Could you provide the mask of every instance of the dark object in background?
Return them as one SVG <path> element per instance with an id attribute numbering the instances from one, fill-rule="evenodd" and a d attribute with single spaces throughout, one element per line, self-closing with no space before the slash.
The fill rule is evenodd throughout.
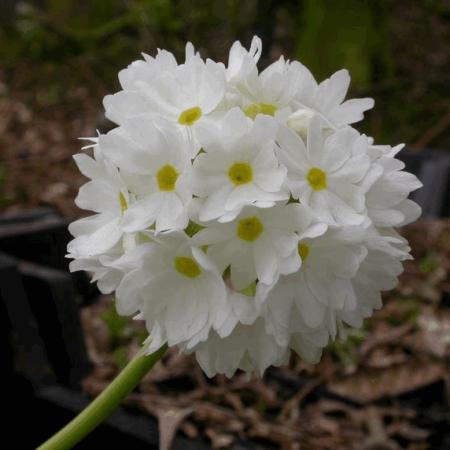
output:
<path id="1" fill-rule="evenodd" d="M 39 333 L 44 343 L 50 363 L 54 370 L 57 381 L 76 389 L 80 387 L 80 382 L 90 372 L 91 368 L 85 349 L 83 335 L 79 319 L 78 305 L 83 302 L 77 300 L 77 294 L 73 279 L 69 273 L 28 262 L 20 262 L 19 267 L 24 287 L 32 313 L 36 319 L 39 327 Z"/>
<path id="2" fill-rule="evenodd" d="M 414 174 L 423 182 L 423 187 L 411 194 L 411 199 L 418 203 L 422 208 L 422 218 L 450 217 L 450 155 L 448 152 L 435 150 L 413 150 L 407 149 L 400 152 L 397 157 L 403 161 L 406 166 L 405 170 Z"/>
<path id="3" fill-rule="evenodd" d="M 70 221 L 62 217 L 58 212 L 51 208 L 35 208 L 35 209 L 18 213 L 7 213 L 0 216 L 0 251 L 21 259 L 51 268 L 68 272 L 69 260 L 65 257 L 66 253 L 67 243 L 72 239 L 68 229 Z M 78 299 L 88 303 L 98 297 L 99 293 L 95 284 L 90 283 L 87 276 L 84 272 L 75 272 L 71 277 L 80 295 Z"/>
<path id="4" fill-rule="evenodd" d="M 38 385 L 52 380 L 51 370 L 47 364 L 46 355 L 42 341 L 38 332 L 37 324 L 33 317 L 23 285 L 16 260 L 10 256 L 0 253 L 0 305 L 1 335 L 0 339 L 2 347 L 2 372 L 7 378 L 16 376 L 17 369 L 21 372 L 22 376 L 33 384 Z"/>
<path id="5" fill-rule="evenodd" d="M 2 436 L 5 442 L 13 441 L 18 448 L 33 448 L 35 443 L 30 438 L 34 433 L 34 427 L 40 423 L 34 398 L 34 392 L 41 384 L 50 383 L 53 379 L 51 371 L 46 359 L 45 349 L 38 333 L 36 321 L 34 320 L 22 285 L 17 263 L 13 258 L 0 253 L 0 348 L 2 360 L 1 368 L 3 385 L 2 396 L 3 403 L 6 407 L 8 424 L 27 424 L 27 433 L 17 433 L 17 427 L 11 425 L 2 427 Z"/>
<path id="6" fill-rule="evenodd" d="M 4 18 L 5 17 L 12 17 L 15 13 L 16 8 L 17 6 L 18 0 L 1 0 L 0 3 L 0 14 L 2 14 Z"/>
<path id="7" fill-rule="evenodd" d="M 35 209 L 18 213 L 7 213 L 0 216 L 0 251 L 13 255 L 20 259 L 24 259 L 58 269 L 68 270 L 68 261 L 65 257 L 67 243 L 70 238 L 67 227 L 69 222 L 65 219 L 52 208 L 35 208 Z"/>

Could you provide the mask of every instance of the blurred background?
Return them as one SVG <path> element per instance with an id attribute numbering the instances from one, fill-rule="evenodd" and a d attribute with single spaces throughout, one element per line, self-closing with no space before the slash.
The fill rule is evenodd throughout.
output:
<path id="1" fill-rule="evenodd" d="M 448 193 L 450 134 L 450 0 L 301 0 L 195 0 L 40 0 L 30 1 L 0 0 L 0 210 L 9 214 L 0 223 L 0 248 L 21 259 L 36 260 L 36 256 L 15 248 L 20 236 L 11 231 L 11 223 L 42 220 L 42 214 L 19 215 L 33 208 L 51 207 L 61 226 L 82 214 L 72 202 L 83 180 L 71 158 L 82 147 L 78 137 L 92 136 L 113 126 L 103 116 L 102 97 L 119 90 L 117 73 L 143 53 L 155 54 L 157 48 L 169 49 L 182 61 L 186 41 L 192 41 L 203 56 L 226 62 L 230 45 L 237 39 L 248 47 L 254 33 L 263 38 L 262 68 L 282 55 L 305 63 L 319 82 L 340 68 L 348 68 L 352 77 L 350 97 L 374 97 L 375 107 L 357 127 L 381 144 L 408 144 L 407 166 L 422 176 L 425 184 L 421 198 L 426 203 L 438 193 L 440 202 L 428 217 L 403 231 L 412 243 L 415 262 L 408 263 L 399 288 L 386 296 L 386 307 L 360 330 L 351 332 L 348 340 L 329 347 L 321 364 L 312 368 L 294 358 L 289 368 L 270 371 L 264 381 L 254 381 L 240 375 L 229 381 L 219 377 L 207 381 L 190 358 L 169 355 L 140 388 L 145 395 L 129 401 L 164 425 L 169 434 L 178 433 L 192 441 L 216 448 L 250 449 L 279 448 L 285 450 L 310 449 L 450 449 L 449 425 L 450 289 L 450 233 Z M 78 285 L 83 295 L 73 300 L 80 310 L 90 369 L 77 379 L 84 392 L 94 396 L 108 383 L 142 339 L 142 330 L 116 315 L 109 299 L 91 300 L 97 295 Z M 37 261 L 63 270 L 64 242 L 56 257 Z M 31 268 L 18 266 L 27 291 Z M 177 423 L 162 420 L 168 410 L 176 411 Z M 57 383 L 64 386 L 65 378 L 53 367 Z M 42 430 L 56 424 L 42 418 Z M 438 187 L 427 182 L 442 177 Z"/>

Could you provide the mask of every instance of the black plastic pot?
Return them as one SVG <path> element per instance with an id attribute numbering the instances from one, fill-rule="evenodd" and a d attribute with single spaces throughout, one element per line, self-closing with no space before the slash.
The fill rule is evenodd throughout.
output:
<path id="1" fill-rule="evenodd" d="M 406 149 L 400 152 L 398 156 L 406 165 L 406 170 L 414 174 L 424 183 L 422 188 L 412 193 L 411 199 L 417 202 L 422 208 L 422 218 L 450 217 L 450 152 L 442 150 L 432 150 L 426 149 L 418 151 Z"/>

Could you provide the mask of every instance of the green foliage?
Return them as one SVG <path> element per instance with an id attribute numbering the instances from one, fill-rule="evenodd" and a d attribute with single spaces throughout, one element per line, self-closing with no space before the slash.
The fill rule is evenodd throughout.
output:
<path id="1" fill-rule="evenodd" d="M 180 55 L 183 51 L 187 39 L 208 44 L 210 33 L 221 27 L 229 42 L 235 39 L 239 31 L 254 26 L 258 18 L 258 1 L 249 1 L 244 4 L 236 0 L 209 1 L 205 0 L 187 1 L 180 2 L 175 0 L 94 0 L 48 0 L 40 7 L 35 6 L 30 2 L 21 2 L 17 12 L 17 17 L 13 20 L 4 20 L 0 30 L 0 56 L 10 64 L 19 58 L 26 58 L 36 61 L 63 61 L 68 58 L 81 55 L 90 56 L 113 63 L 112 58 L 116 58 L 121 66 L 133 59 L 143 50 L 151 51 L 156 47 L 170 48 Z"/>
<path id="2" fill-rule="evenodd" d="M 115 348 L 114 359 L 118 366 L 121 367 L 127 363 L 128 359 L 126 352 L 127 345 L 130 341 L 134 341 L 140 344 L 149 336 L 145 328 L 141 328 L 135 327 L 130 318 L 126 316 L 122 316 L 117 313 L 116 307 L 114 302 L 112 302 L 107 311 L 102 314 L 101 318 L 107 326 Z"/>
<path id="3" fill-rule="evenodd" d="M 297 36 L 295 50 L 295 56 L 308 66 L 320 80 L 325 78 L 335 71 L 344 68 L 349 69 L 354 83 L 359 87 L 367 86 L 373 79 L 373 74 L 375 65 L 383 67 L 385 71 L 392 72 L 391 51 L 384 27 L 383 17 L 378 15 L 373 2 L 361 0 L 340 0 L 339 2 L 323 0 L 306 0 L 304 9 L 299 14 L 299 27 L 301 31 Z M 380 8 L 381 4 L 376 5 Z"/>
<path id="4" fill-rule="evenodd" d="M 116 308 L 113 302 L 110 307 L 106 312 L 102 314 L 101 318 L 105 322 L 112 337 L 115 341 L 119 341 L 130 337 L 132 331 L 129 325 L 130 319 L 125 316 L 121 316 L 117 313 Z"/>
<path id="5" fill-rule="evenodd" d="M 122 369 L 128 364 L 129 360 L 127 347 L 125 345 L 121 345 L 114 349 L 112 356 L 115 363 L 120 370 Z"/>
<path id="6" fill-rule="evenodd" d="M 345 340 L 338 339 L 329 344 L 328 348 L 332 355 L 337 359 L 345 366 L 353 366 L 358 362 L 357 349 L 366 338 L 368 333 L 366 325 L 359 329 L 353 328 L 346 329 L 347 337 Z"/>
<path id="7" fill-rule="evenodd" d="M 439 267 L 439 262 L 436 258 L 435 254 L 431 252 L 428 252 L 424 257 L 420 259 L 419 266 L 419 268 L 423 273 L 428 274 L 432 272 L 437 268 Z"/>
<path id="8" fill-rule="evenodd" d="M 423 300 L 413 297 L 406 297 L 397 300 L 397 307 L 390 315 L 387 320 L 390 325 L 397 326 L 403 325 L 407 323 L 415 324 L 418 318 L 421 313 L 421 308 L 423 305 Z"/>

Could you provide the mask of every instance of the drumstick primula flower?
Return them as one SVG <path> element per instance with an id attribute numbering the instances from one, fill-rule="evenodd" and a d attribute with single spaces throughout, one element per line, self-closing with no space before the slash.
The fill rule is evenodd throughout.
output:
<path id="1" fill-rule="evenodd" d="M 361 133 L 352 125 L 364 118 L 364 112 L 373 107 L 373 99 L 346 99 L 351 75 L 342 69 L 319 84 L 304 64 L 281 57 L 263 70 L 258 67 L 262 49 L 261 39 L 254 37 L 249 49 L 237 42 L 233 43 L 226 64 L 205 59 L 188 43 L 184 60 L 180 64 L 166 49 L 134 62 L 118 74 L 122 90 L 105 98 L 106 116 L 118 125 L 115 129 L 92 140 L 93 155 L 81 154 L 74 156 L 80 171 L 90 180 L 81 188 L 75 203 L 93 215 L 75 221 L 69 228 L 75 239 L 68 246 L 71 270 L 88 270 L 104 293 L 115 293 L 117 312 L 145 322 L 149 335 L 142 348 L 149 354 L 166 344 L 194 355 L 208 376 L 222 373 L 230 377 L 239 369 L 262 375 L 267 366 L 286 364 L 292 351 L 311 364 L 319 361 L 325 345 L 345 332 L 345 327 L 357 327 L 382 305 L 381 291 L 393 288 L 411 249 L 394 228 L 416 220 L 421 210 L 408 196 L 422 185 L 396 157 L 402 146 L 375 145 L 372 138 Z"/>

